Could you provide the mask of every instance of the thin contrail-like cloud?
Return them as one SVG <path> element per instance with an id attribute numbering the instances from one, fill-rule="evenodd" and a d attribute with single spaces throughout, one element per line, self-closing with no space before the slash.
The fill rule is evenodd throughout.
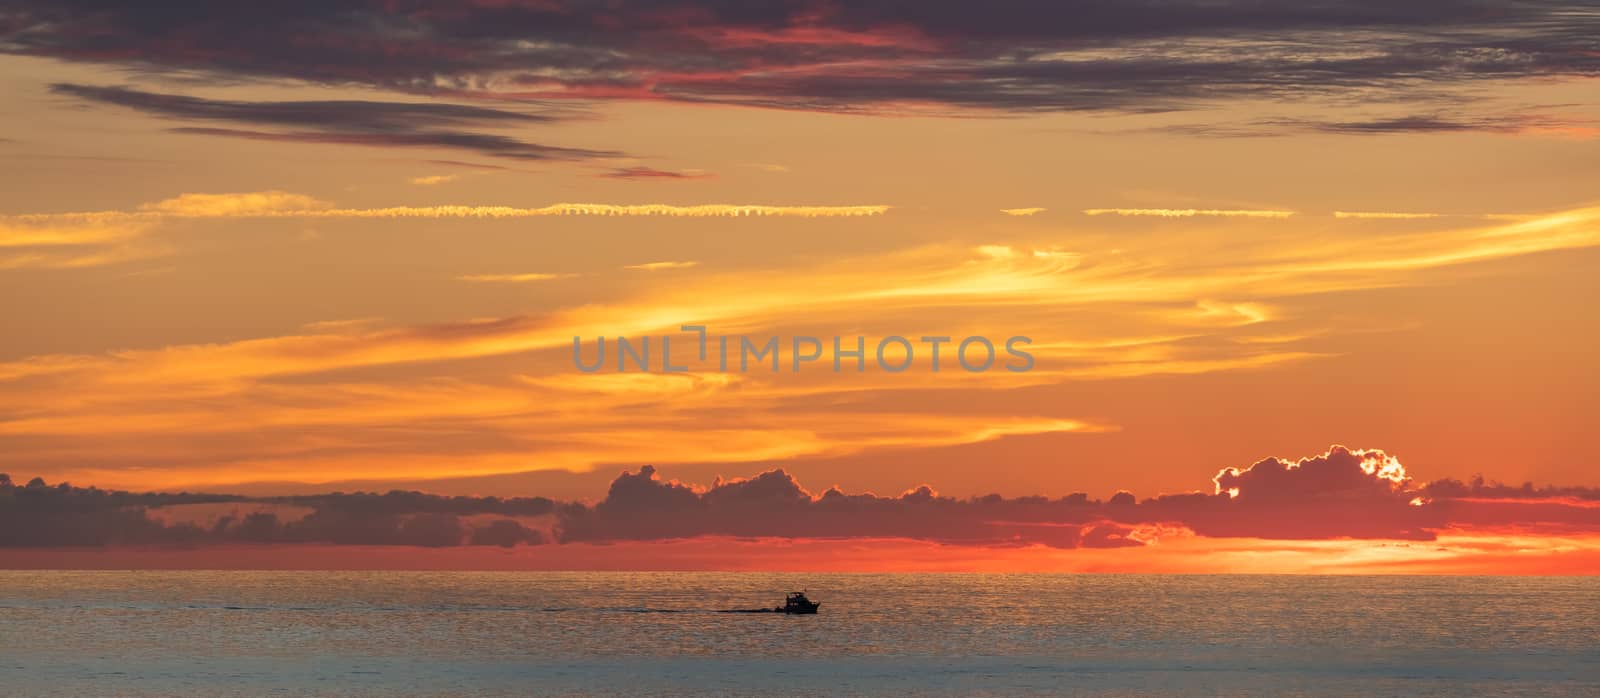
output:
<path id="1" fill-rule="evenodd" d="M 167 254 L 171 251 L 156 244 L 138 244 L 164 221 L 203 219 L 443 219 L 448 218 L 503 219 L 554 216 L 672 217 L 790 217 L 807 218 L 880 216 L 891 208 L 886 205 L 811 206 L 708 204 L 704 205 L 560 203 L 534 208 L 503 206 L 405 206 L 370 208 L 336 208 L 333 204 L 307 195 L 278 191 L 213 194 L 188 193 L 128 210 L 47 213 L 0 214 L 0 248 L 57 248 L 70 251 L 89 248 L 92 252 L 28 253 L 0 257 L 0 268 L 63 268 L 100 266 Z M 465 280 L 511 282 L 507 278 Z M 538 279 L 526 277 L 514 281 L 533 281 Z"/>
<path id="2" fill-rule="evenodd" d="M 1011 216 L 1031 216 L 1047 210 L 1046 208 L 1040 207 L 1032 207 L 1030 208 L 1021 208 L 1001 209 L 1001 213 Z"/>
<path id="3" fill-rule="evenodd" d="M 1334 217 L 1344 219 L 1373 219 L 1396 220 L 1448 218 L 1477 218 L 1489 220 L 1528 220 L 1535 217 L 1527 214 L 1462 213 L 1406 212 L 1362 211 L 1358 212 L 1344 211 L 1334 211 Z"/>
<path id="4" fill-rule="evenodd" d="M 356 218 L 505 218 L 578 215 L 591 216 L 739 217 L 761 217 L 770 216 L 811 218 L 826 217 L 853 217 L 883 215 L 891 207 L 883 205 L 836 206 L 790 206 L 707 204 L 686 206 L 659 204 L 624 205 L 579 203 L 559 203 L 539 208 L 523 208 L 503 206 L 440 206 L 414 207 L 408 206 L 361 209 L 320 209 L 289 211 L 268 211 L 256 215 L 270 217 Z"/>
<path id="5" fill-rule="evenodd" d="M 696 266 L 700 263 L 697 261 L 662 261 L 631 265 L 627 265 L 622 268 L 631 270 L 654 271 L 687 268 Z"/>
<path id="6" fill-rule="evenodd" d="M 1097 209 L 1087 209 L 1082 212 L 1090 216 L 1113 215 L 1124 216 L 1177 217 L 1194 217 L 1199 216 L 1222 217 L 1272 218 L 1283 219 L 1295 215 L 1294 211 L 1268 210 L 1242 210 L 1194 209 L 1133 208 L 1101 208 Z"/>
<path id="7" fill-rule="evenodd" d="M 574 277 L 574 274 L 539 273 L 521 273 L 519 274 L 474 274 L 458 276 L 458 280 L 470 282 L 489 283 L 524 283 L 553 280 Z"/>
<path id="8" fill-rule="evenodd" d="M 1361 212 L 1335 211 L 1333 217 L 1351 219 L 1430 219 L 1440 217 L 1447 214 L 1425 212 L 1383 212 L 1365 211 Z"/>
<path id="9" fill-rule="evenodd" d="M 892 207 L 885 205 L 810 206 L 742 204 L 708 204 L 690 205 L 644 204 L 560 203 L 539 207 L 445 205 L 366 208 L 337 208 L 328 203 L 308 196 L 275 191 L 231 194 L 188 194 L 142 206 L 138 210 L 48 214 L 25 214 L 6 217 L 20 222 L 33 223 L 67 220 L 90 223 L 106 223 L 131 219 L 170 218 L 508 218 L 557 216 L 768 217 L 852 217 L 882 215 Z"/>

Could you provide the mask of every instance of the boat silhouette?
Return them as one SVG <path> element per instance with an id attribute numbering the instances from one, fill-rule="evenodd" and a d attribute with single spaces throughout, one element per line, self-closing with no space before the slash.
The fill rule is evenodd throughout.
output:
<path id="1" fill-rule="evenodd" d="M 794 591 L 787 594 L 785 605 L 773 610 L 788 614 L 817 614 L 821 603 L 810 600 L 803 591 Z"/>

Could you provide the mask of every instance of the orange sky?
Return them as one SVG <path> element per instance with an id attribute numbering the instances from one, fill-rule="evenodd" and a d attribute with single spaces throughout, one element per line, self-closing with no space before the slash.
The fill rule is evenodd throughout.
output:
<path id="1" fill-rule="evenodd" d="M 895 493 L 928 482 L 946 496 L 1209 492 L 1208 474 L 1275 455 L 1294 460 L 1338 443 L 1396 453 L 1419 483 L 1443 478 L 1600 485 L 1589 455 L 1600 449 L 1595 297 L 1600 297 L 1600 133 L 1594 126 L 1594 61 L 1568 44 L 1517 48 L 1543 61 L 1535 74 L 1501 66 L 1466 84 L 1446 65 L 1413 84 L 1391 74 L 1253 78 L 1220 66 L 1206 95 L 1163 81 L 974 77 L 1015 67 L 928 16 L 883 23 L 840 8 L 761 22 L 699 14 L 594 19 L 607 33 L 557 40 L 633 61 L 609 69 L 475 63 L 474 8 L 405 20 L 436 23 L 437 48 L 397 42 L 383 64 L 344 54 L 273 58 L 271 41 L 217 45 L 191 33 L 119 34 L 135 17 L 58 17 L 46 6 L 22 10 L 0 46 L 0 326 L 0 473 L 109 488 L 284 494 L 401 487 L 441 493 L 599 500 L 617 473 L 651 463 L 663 477 L 703 483 L 782 468 L 812 486 Z M 800 371 L 578 372 L 571 363 L 572 338 L 673 336 L 674 350 L 693 345 L 685 323 L 722 335 L 866 338 L 938 336 L 1031 337 L 1033 371 L 933 372 L 922 355 L 906 373 L 830 371 L 831 351 Z M 1092 49 L 1033 37 L 1037 61 L 1099 61 L 1111 77 L 1145 37 Z M 1191 50 L 1222 57 L 1278 19 L 1236 19 L 1245 33 L 1166 27 Z M 1373 52 L 1396 51 L 1380 34 L 1316 14 L 1293 20 L 1293 31 L 1336 33 Z M 1005 568 L 1023 554 L 1028 568 L 1099 569 L 1098 556 L 1050 562 L 1016 548 L 952 568 Z M 1423 555 L 1416 570 L 1458 566 L 1456 556 Z M 1385 565 L 1338 552 L 1327 567 Z M 1144 569 L 1110 551 L 1107 568 Z M 1579 536 L 1575 555 L 1592 560 L 1592 540 Z M 1007 42 L 1000 14 L 984 36 Z M 1168 568 L 1188 569 L 1180 542 Z"/>
<path id="2" fill-rule="evenodd" d="M 1428 475 L 1587 483 L 1587 464 L 1570 456 L 1591 446 L 1596 374 L 1588 357 L 1596 208 L 1529 206 L 1529 196 L 1462 197 L 1478 210 L 1521 213 L 1527 218 L 1337 219 L 1330 210 L 1381 208 L 1351 180 L 1343 193 L 1318 188 L 1270 205 L 1296 215 L 1272 219 L 1084 215 L 1077 207 L 1125 197 L 1072 190 L 1016 198 L 1052 207 L 1028 217 L 1004 216 L 984 197 L 931 192 L 913 198 L 760 170 L 741 177 L 800 180 L 778 198 L 739 197 L 725 181 L 611 184 L 565 173 L 590 192 L 533 195 L 552 174 L 493 173 L 426 187 L 375 175 L 369 150 L 305 148 L 353 177 L 345 187 L 316 187 L 294 176 L 256 185 L 268 194 L 196 196 L 181 167 L 125 172 L 130 192 L 63 185 L 52 207 L 10 185 L 6 281 L 8 325 L 0 397 L 7 405 L 5 467 L 19 474 L 137 488 L 291 482 L 448 480 L 439 487 L 489 492 L 453 478 L 603 467 L 602 480 L 563 494 L 596 494 L 617 466 L 648 462 L 690 477 L 753 473 L 773 463 L 816 469 L 848 486 L 897 487 L 928 479 L 953 492 L 1158 491 L 1191 486 L 1185 471 L 1310 450 L 1332 440 L 1387 447 Z M 1030 336 L 1037 364 L 1030 373 L 845 372 L 761 373 L 579 374 L 570 362 L 571 337 L 662 335 L 690 323 L 753 337 Z M 779 201 L 891 207 L 879 215 L 839 217 L 574 216 L 377 218 L 387 206 L 511 204 L 536 208 L 560 201 Z M 230 141 L 206 141 L 218 167 L 203 165 L 212 190 L 246 190 L 261 177 L 259 155 L 219 153 Z M 1429 136 L 1484 147 L 1486 159 L 1521 141 L 1541 150 L 1549 137 Z M 86 167 L 114 180 L 117 169 L 93 160 L 55 176 L 64 181 Z M 162 194 L 138 193 L 169 177 Z M 734 121 L 744 113 L 700 111 Z"/>
<path id="3" fill-rule="evenodd" d="M 1530 540 L 1514 537 L 1462 536 L 1427 544 L 1359 541 L 1324 541 L 1286 545 L 1281 542 L 1236 539 L 1220 542 L 1194 538 L 1166 543 L 1160 549 L 1058 550 L 1037 546 L 1006 548 L 948 546 L 899 540 L 733 540 L 709 538 L 647 543 L 576 544 L 510 549 L 471 547 L 419 549 L 384 546 L 244 546 L 201 548 L 136 548 L 27 550 L 7 552 L 7 569 L 175 569 L 652 570 L 902 572 L 1214 574 L 1459 574 L 1590 575 L 1600 562 L 1600 541 L 1593 537 Z"/>

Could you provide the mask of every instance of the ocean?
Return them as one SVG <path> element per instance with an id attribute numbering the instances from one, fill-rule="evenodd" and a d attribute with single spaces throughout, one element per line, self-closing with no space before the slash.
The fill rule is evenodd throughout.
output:
<path id="1" fill-rule="evenodd" d="M 0 693 L 7 695 L 748 695 L 1583 695 L 1600 695 L 1600 578 L 718 573 L 95 571 L 0 571 Z M 784 592 L 802 588 L 823 605 L 815 617 L 747 612 L 782 605 Z"/>

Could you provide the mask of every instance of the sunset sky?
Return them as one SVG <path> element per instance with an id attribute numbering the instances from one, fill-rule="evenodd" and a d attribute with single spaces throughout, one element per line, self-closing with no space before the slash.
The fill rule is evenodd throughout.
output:
<path id="1" fill-rule="evenodd" d="M 220 539 L 202 550 L 59 549 L 49 503 L 13 510 L 15 565 L 289 564 L 272 551 L 341 540 L 233 534 L 218 518 L 271 510 L 279 525 L 334 505 L 285 497 L 399 489 L 475 497 L 547 497 L 558 505 L 510 517 L 539 535 L 420 551 L 365 546 L 328 565 L 682 568 L 811 564 L 847 569 L 1574 571 L 1599 567 L 1600 337 L 1600 11 L 1586 1 L 1115 2 L 487 2 L 265 3 L 250 5 L 0 1 L 0 473 L 101 489 L 247 495 L 227 502 L 147 502 L 151 521 L 191 520 Z M 572 338 L 672 336 L 675 356 L 694 342 L 679 326 L 704 324 L 711 335 L 780 336 L 785 370 L 581 373 L 572 364 Z M 971 373 L 949 364 L 888 374 L 871 365 L 871 346 L 889 336 L 1030 337 L 1034 370 Z M 831 372 L 831 355 L 790 372 L 788 339 L 867 338 L 868 370 Z M 766 527 L 749 502 L 719 510 L 717 480 L 767 484 L 795 517 Z M 914 500 L 921 485 L 968 528 L 928 530 Z M 689 526 L 671 535 L 616 527 L 651 513 Z M 873 514 L 827 510 L 829 488 L 863 498 Z M 1267 462 L 1230 497 L 1220 471 Z M 1041 511 L 1023 505 L 1074 493 L 1094 504 Z M 1154 498 L 1198 492 L 1210 499 L 1193 509 Z M 463 534 L 496 507 L 461 509 Z M 627 500 L 629 480 L 666 499 Z M 402 527 L 427 508 L 386 511 Z"/>

